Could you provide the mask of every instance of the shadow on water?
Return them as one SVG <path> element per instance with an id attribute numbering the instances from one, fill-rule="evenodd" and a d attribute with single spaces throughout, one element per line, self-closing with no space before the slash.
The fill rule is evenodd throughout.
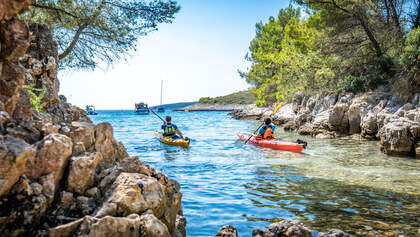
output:
<path id="1" fill-rule="evenodd" d="M 420 195 L 402 194 L 380 189 L 374 189 L 363 186 L 353 185 L 345 185 L 340 182 L 318 178 L 305 177 L 296 169 L 281 165 L 274 165 L 270 167 L 261 167 L 256 170 L 256 178 L 243 186 L 247 189 L 248 197 L 256 207 L 282 210 L 283 216 L 264 217 L 256 215 L 244 215 L 248 221 L 264 221 L 275 222 L 281 220 L 286 216 L 294 216 L 294 220 L 299 220 L 318 231 L 326 231 L 333 228 L 339 228 L 348 233 L 361 236 L 396 236 L 397 234 L 409 236 L 420 236 Z"/>

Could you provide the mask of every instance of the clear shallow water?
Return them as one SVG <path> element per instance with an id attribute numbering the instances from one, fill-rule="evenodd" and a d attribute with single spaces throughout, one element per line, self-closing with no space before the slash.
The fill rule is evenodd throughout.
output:
<path id="1" fill-rule="evenodd" d="M 377 142 L 362 142 L 342 139 L 321 140 L 277 130 L 276 135 L 289 140 L 304 139 L 310 144 L 305 153 L 295 153 L 263 149 L 238 141 L 235 131 L 252 132 L 259 126 L 259 122 L 235 120 L 227 116 L 225 112 L 181 112 L 167 111 L 184 134 L 192 139 L 190 148 L 186 149 L 164 145 L 154 138 L 153 131 L 161 126 L 161 122 L 153 115 L 137 115 L 130 111 L 99 111 L 99 115 L 90 117 L 96 123 L 107 121 L 113 125 L 115 138 L 123 142 L 129 154 L 138 156 L 143 161 L 151 165 L 168 176 L 177 180 L 181 185 L 183 211 L 187 219 L 187 236 L 214 236 L 223 225 L 234 225 L 238 230 L 240 236 L 250 236 L 253 229 L 265 227 L 271 222 L 287 219 L 299 220 L 317 231 L 325 231 L 334 228 L 339 228 L 350 234 L 365 236 L 395 236 L 399 234 L 407 236 L 420 236 L 420 160 L 404 157 L 391 157 L 383 155 L 379 150 Z"/>

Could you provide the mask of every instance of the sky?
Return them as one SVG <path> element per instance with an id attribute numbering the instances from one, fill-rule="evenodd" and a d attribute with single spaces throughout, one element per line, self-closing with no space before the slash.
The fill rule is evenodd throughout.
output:
<path id="1" fill-rule="evenodd" d="M 160 104 L 160 86 L 163 79 L 163 104 L 171 103 L 196 101 L 201 97 L 212 97 L 225 95 L 235 92 L 248 89 L 249 85 L 238 75 L 238 69 L 244 71 L 251 65 L 244 58 L 248 50 L 250 41 L 255 37 L 255 23 L 260 22 L 267 22 L 270 16 L 277 16 L 279 9 L 289 6 L 289 0 L 177 0 L 182 9 L 175 16 L 173 24 L 162 24 L 158 26 L 158 30 L 140 38 L 137 51 L 126 61 L 117 63 L 107 69 L 98 68 L 93 71 L 60 72 L 60 94 L 66 95 L 68 102 L 83 108 L 88 104 L 96 105 L 96 109 L 134 109 L 134 104 L 141 101 L 146 102 L 151 106 Z"/>

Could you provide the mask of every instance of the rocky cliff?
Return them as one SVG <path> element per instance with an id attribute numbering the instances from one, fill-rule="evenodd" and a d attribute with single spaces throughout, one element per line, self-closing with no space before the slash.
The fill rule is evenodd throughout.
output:
<path id="1" fill-rule="evenodd" d="M 0 231 L 2 236 L 185 236 L 186 221 L 182 214 L 180 188 L 179 184 L 140 161 L 138 157 L 129 157 L 123 145 L 114 139 L 112 128 L 109 123 L 92 124 L 84 111 L 68 103 L 64 96 L 58 96 L 59 84 L 57 77 L 57 45 L 52 39 L 52 35 L 44 25 L 36 24 L 29 25 L 17 19 L 16 15 L 25 11 L 32 2 L 31 0 L 0 0 Z M 37 112 L 31 104 L 31 96 L 39 96 L 42 112 Z"/>
<path id="2" fill-rule="evenodd" d="M 381 150 L 385 153 L 391 155 L 407 155 L 420 157 L 420 95 L 394 95 L 382 93 L 368 93 L 360 95 L 329 93 L 324 92 L 316 95 L 301 94 L 295 95 L 291 102 L 284 105 L 272 116 L 274 123 L 282 126 L 287 130 L 297 131 L 300 135 L 311 135 L 320 138 L 331 138 L 351 135 L 355 139 L 379 140 Z M 247 108 L 233 111 L 231 114 L 234 118 L 241 119 L 261 119 L 271 113 L 272 109 L 268 108 L 258 108 L 254 106 L 248 106 Z"/>

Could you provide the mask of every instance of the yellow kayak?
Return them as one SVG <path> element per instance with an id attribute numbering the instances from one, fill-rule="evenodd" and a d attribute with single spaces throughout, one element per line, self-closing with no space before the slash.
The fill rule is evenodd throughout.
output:
<path id="1" fill-rule="evenodd" d="M 172 137 L 164 137 L 161 132 L 154 131 L 155 136 L 158 137 L 159 141 L 165 144 L 175 146 L 181 146 L 187 148 L 189 147 L 190 141 L 187 137 L 187 139 L 181 138 L 177 138 L 173 139 Z"/>

